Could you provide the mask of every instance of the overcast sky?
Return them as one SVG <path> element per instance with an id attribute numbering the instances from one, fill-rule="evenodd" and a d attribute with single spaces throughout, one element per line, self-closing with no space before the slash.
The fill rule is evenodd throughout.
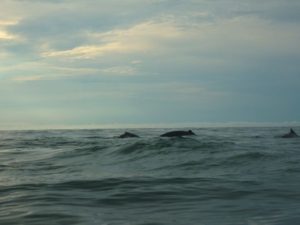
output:
<path id="1" fill-rule="evenodd" d="M 273 122 L 300 121 L 300 0 L 294 0 L 117 0 L 0 0 L 0 129 L 72 127 L 95 127 L 134 124 L 163 124 L 209 122 Z"/>

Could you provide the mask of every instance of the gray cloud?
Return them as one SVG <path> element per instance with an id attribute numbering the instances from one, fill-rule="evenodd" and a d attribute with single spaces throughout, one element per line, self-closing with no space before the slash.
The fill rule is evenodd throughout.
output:
<path id="1" fill-rule="evenodd" d="M 276 1 L 271 1 L 255 2 L 255 1 L 247 7 L 235 11 L 235 14 L 239 16 L 248 15 L 257 16 L 267 20 L 270 20 L 276 22 L 292 23 L 299 22 L 300 20 L 300 16 L 299 12 L 300 8 L 300 2 L 298 1 L 292 1 L 294 0 L 289 1 L 275 0 Z"/>
<path id="2" fill-rule="evenodd" d="M 28 40 L 28 45 L 40 44 L 44 42 L 56 49 L 67 49 L 84 44 L 88 44 L 88 40 L 86 37 L 86 32 L 104 32 L 119 28 L 132 26 L 141 21 L 146 21 L 165 9 L 158 7 L 159 3 L 150 1 L 142 3 L 139 1 L 129 1 L 126 3 L 115 1 L 106 2 L 98 1 L 70 1 L 58 1 L 62 4 L 54 5 L 52 1 L 39 1 L 41 4 L 36 5 L 30 1 L 21 1 L 22 3 L 19 7 L 24 6 L 24 17 L 14 26 L 9 27 L 9 31 L 14 34 L 22 36 Z M 30 6 L 34 6 L 31 11 Z"/>

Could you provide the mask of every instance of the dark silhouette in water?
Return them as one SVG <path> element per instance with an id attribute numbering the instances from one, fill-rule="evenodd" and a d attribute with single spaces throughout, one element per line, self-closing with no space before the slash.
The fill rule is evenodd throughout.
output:
<path id="1" fill-rule="evenodd" d="M 184 136 L 195 135 L 195 133 L 194 133 L 190 130 L 188 131 L 173 131 L 165 133 L 159 136 L 164 137 L 180 137 Z"/>
<path id="2" fill-rule="evenodd" d="M 138 135 L 128 132 L 124 132 L 123 134 L 118 137 L 119 138 L 127 138 L 140 137 Z"/>
<path id="3" fill-rule="evenodd" d="M 284 138 L 292 138 L 299 137 L 295 131 L 291 128 L 289 133 L 285 134 L 280 137 Z"/>

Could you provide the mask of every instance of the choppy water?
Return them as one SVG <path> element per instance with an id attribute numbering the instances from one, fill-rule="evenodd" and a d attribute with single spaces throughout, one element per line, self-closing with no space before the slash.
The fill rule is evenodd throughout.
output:
<path id="1" fill-rule="evenodd" d="M 157 137 L 167 129 L 143 129 L 129 130 L 141 136 L 141 138 L 125 139 L 114 138 L 125 130 L 76 130 L 30 131 L 0 131 L 0 224 L 7 225 L 27 224 L 32 225 L 76 224 L 87 225 L 157 225 L 161 224 L 174 225 L 223 225 L 295 225 L 300 224 L 300 138 L 290 139 L 277 138 L 274 136 L 287 132 L 287 128 L 205 128 L 193 130 L 198 136 L 182 138 L 163 138 Z M 300 128 L 295 128 L 296 132 L 300 133 Z"/>

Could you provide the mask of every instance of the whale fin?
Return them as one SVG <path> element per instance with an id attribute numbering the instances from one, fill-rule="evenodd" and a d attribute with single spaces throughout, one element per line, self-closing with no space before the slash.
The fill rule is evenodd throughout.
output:
<path id="1" fill-rule="evenodd" d="M 299 137 L 295 131 L 291 128 L 290 127 L 290 132 L 281 136 L 283 138 L 292 138 Z"/>

